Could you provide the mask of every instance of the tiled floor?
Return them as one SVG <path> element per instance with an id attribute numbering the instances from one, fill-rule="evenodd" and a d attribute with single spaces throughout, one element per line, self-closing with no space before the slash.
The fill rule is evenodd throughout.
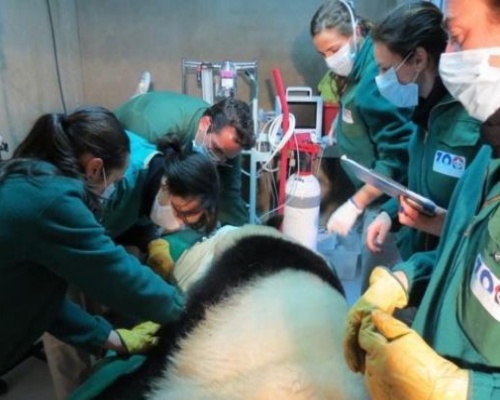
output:
<path id="1" fill-rule="evenodd" d="M 0 400 L 54 400 L 55 396 L 48 368 L 46 363 L 36 358 L 32 357 L 22 363 L 12 371 L 2 377 L 9 385 L 9 389 L 8 393 L 4 395 L 0 395 Z M 325 242 L 319 244 L 318 249 L 333 261 L 346 292 L 348 303 L 352 305 L 360 293 L 360 276 L 356 262 L 357 258 L 355 251 L 338 243 L 335 238 L 330 235 L 328 237 L 319 235 L 319 241 L 326 240 Z"/>
<path id="2" fill-rule="evenodd" d="M 53 400 L 55 397 L 51 382 L 48 368 L 46 363 L 34 357 L 30 357 L 1 378 L 8 383 L 9 389 L 7 393 L 0 396 L 0 400 Z"/>

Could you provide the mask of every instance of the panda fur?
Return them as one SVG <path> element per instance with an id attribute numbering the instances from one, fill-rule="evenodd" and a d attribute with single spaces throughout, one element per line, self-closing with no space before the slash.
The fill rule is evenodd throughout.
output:
<path id="1" fill-rule="evenodd" d="M 100 399 L 237 400 L 284 399 L 288 400 L 337 399 L 355 400 L 368 398 L 362 376 L 349 371 L 343 359 L 342 336 L 347 307 L 341 283 L 322 258 L 312 251 L 292 241 L 273 229 L 259 226 L 248 226 L 233 230 L 228 230 L 213 240 L 201 243 L 199 248 L 189 252 L 192 257 L 181 258 L 176 266 L 175 277 L 186 293 L 186 311 L 178 322 L 164 326 L 161 331 L 161 345 L 151 353 L 143 366 L 134 374 L 122 378 L 101 395 Z"/>

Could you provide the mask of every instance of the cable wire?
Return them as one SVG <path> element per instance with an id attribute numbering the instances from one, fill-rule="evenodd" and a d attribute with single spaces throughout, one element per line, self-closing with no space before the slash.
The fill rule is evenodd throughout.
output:
<path id="1" fill-rule="evenodd" d="M 57 49 L 55 33 L 51 7 L 50 4 L 50 0 L 46 0 L 47 7 L 51 34 L 53 51 L 55 61 L 56 73 L 58 83 L 58 87 L 61 101 L 63 109 L 65 114 L 67 114 L 67 110 L 65 98 L 63 89 L 59 63 L 58 53 Z"/>

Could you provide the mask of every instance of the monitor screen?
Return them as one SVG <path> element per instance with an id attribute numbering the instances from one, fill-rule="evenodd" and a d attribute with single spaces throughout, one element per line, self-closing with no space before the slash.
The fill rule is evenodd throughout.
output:
<path id="1" fill-rule="evenodd" d="M 295 123 L 296 129 L 308 129 L 315 130 L 317 127 L 317 113 L 318 103 L 313 101 L 297 101 L 293 100 L 291 101 L 287 101 L 289 110 L 295 117 Z"/>

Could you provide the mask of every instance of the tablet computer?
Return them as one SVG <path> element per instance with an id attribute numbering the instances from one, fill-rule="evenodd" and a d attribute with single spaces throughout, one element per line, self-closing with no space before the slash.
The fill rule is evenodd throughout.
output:
<path id="1" fill-rule="evenodd" d="M 403 195 L 412 206 L 421 212 L 429 216 L 434 216 L 436 212 L 437 206 L 433 201 L 420 195 L 417 193 L 410 190 L 396 181 L 362 165 L 350 159 L 346 155 L 342 155 L 341 160 L 354 174 L 358 179 L 368 184 L 377 188 L 386 194 L 397 199 Z"/>

